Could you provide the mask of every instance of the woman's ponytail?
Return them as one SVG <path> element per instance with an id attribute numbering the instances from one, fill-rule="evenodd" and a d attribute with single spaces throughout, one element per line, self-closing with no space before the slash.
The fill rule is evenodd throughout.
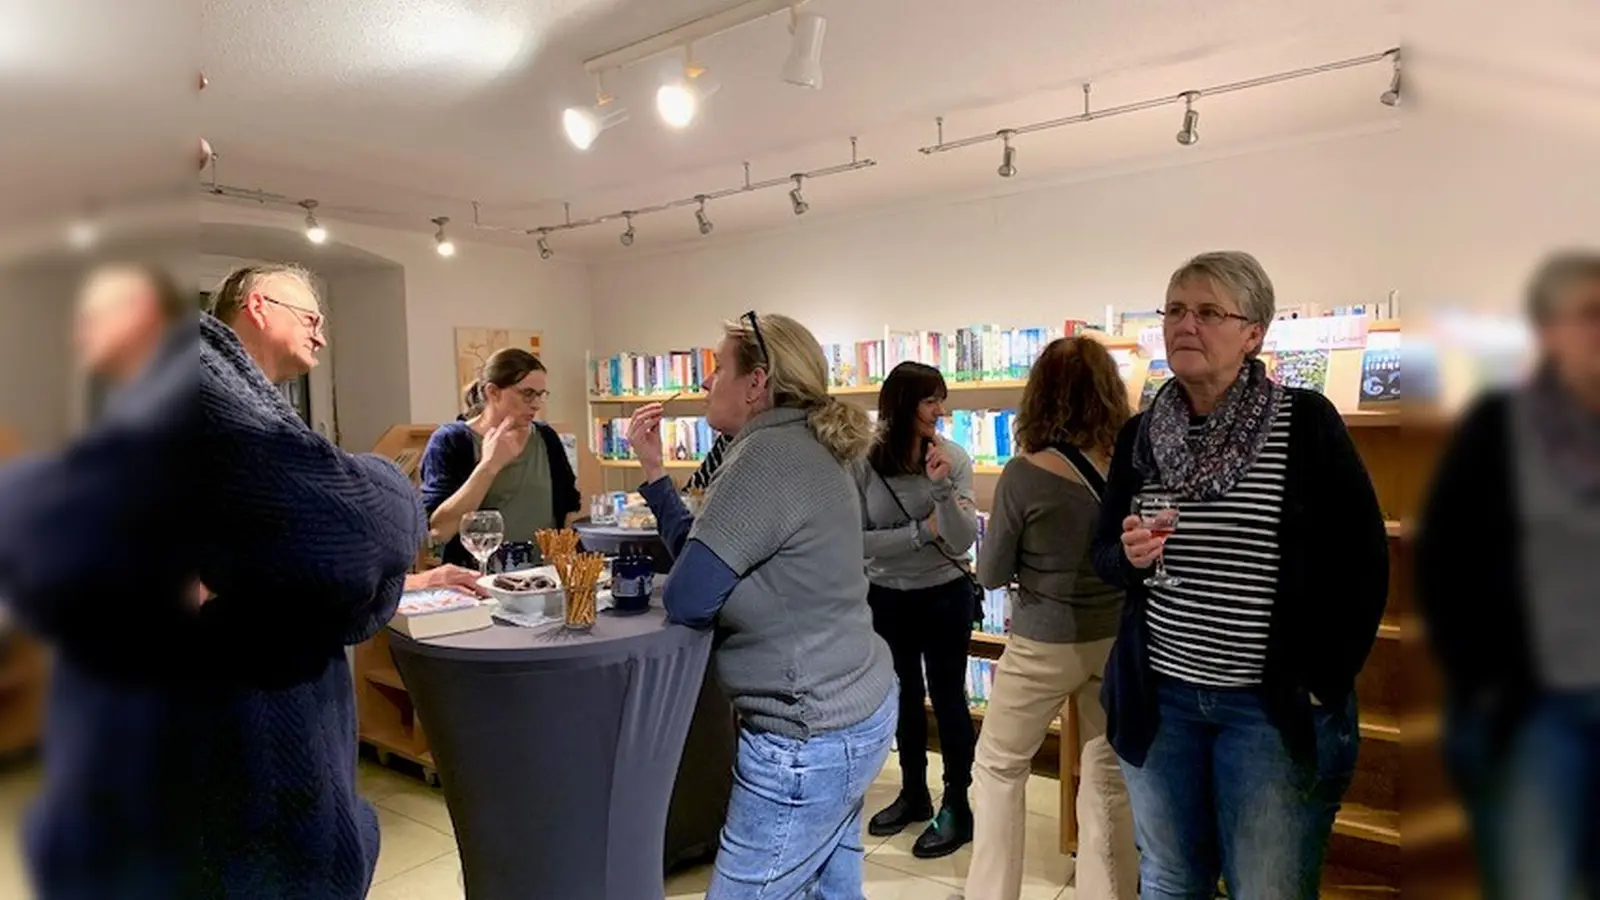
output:
<path id="1" fill-rule="evenodd" d="M 874 437 L 873 427 L 867 414 L 863 409 L 830 396 L 826 396 L 812 404 L 808 404 L 807 423 L 817 440 L 841 463 L 851 463 L 865 455 Z"/>
<path id="2" fill-rule="evenodd" d="M 463 399 L 466 410 L 463 417 L 468 418 L 474 417 L 482 413 L 486 404 L 486 399 L 482 379 L 477 379 L 468 385 L 464 392 Z"/>

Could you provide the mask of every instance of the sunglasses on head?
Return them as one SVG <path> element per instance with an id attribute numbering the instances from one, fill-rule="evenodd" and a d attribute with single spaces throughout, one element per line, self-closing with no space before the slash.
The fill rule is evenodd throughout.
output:
<path id="1" fill-rule="evenodd" d="M 770 367 L 771 358 L 758 322 L 758 315 L 752 310 L 747 312 L 740 318 L 744 321 L 748 321 L 750 325 L 762 357 L 761 364 Z"/>

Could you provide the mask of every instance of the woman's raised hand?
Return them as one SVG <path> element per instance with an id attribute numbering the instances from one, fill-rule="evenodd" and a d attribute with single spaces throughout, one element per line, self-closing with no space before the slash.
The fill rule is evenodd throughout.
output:
<path id="1" fill-rule="evenodd" d="M 519 457 L 526 447 L 530 434 L 530 428 L 508 417 L 489 430 L 483 441 L 483 462 L 495 472 L 499 472 Z"/>
<path id="2" fill-rule="evenodd" d="M 650 403 L 636 409 L 629 421 L 627 434 L 633 453 L 642 465 L 646 482 L 654 482 L 664 475 L 662 439 L 660 429 L 664 408 L 661 403 Z"/>

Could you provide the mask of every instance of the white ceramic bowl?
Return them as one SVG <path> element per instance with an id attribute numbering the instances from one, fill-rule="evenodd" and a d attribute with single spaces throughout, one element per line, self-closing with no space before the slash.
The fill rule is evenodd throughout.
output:
<path id="1" fill-rule="evenodd" d="M 507 610 L 527 616 L 555 618 L 559 620 L 564 614 L 565 591 L 553 566 L 542 566 L 502 574 L 542 574 L 556 582 L 558 586 L 552 590 L 515 592 L 497 587 L 493 582 L 499 575 L 490 575 L 480 578 L 478 583 Z"/>

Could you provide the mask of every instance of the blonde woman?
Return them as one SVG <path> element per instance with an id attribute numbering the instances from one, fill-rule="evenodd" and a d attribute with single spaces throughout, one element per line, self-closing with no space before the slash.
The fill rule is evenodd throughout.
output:
<path id="1" fill-rule="evenodd" d="M 1110 353 L 1092 337 L 1053 340 L 1033 366 L 1019 409 L 1015 436 L 1022 453 L 1007 464 L 996 487 L 994 506 L 978 565 L 980 582 L 991 588 L 1018 585 L 1007 649 L 1001 657 L 975 758 L 975 842 L 965 895 L 968 900 L 1017 900 L 1022 886 L 1026 784 L 1032 759 L 1068 697 L 1077 698 L 1083 779 L 1077 800 L 1080 835 L 1075 891 L 1079 900 L 1132 900 L 1137 894 L 1137 855 L 1129 801 L 1116 756 L 1105 737 L 1105 717 L 1097 697 L 1122 610 L 1124 593 L 1095 574 L 1091 553 L 1107 471 L 1117 435 L 1130 415 L 1128 393 Z"/>
<path id="2" fill-rule="evenodd" d="M 640 408 L 630 422 L 629 437 L 646 474 L 642 492 L 676 561 L 663 594 L 669 620 L 695 627 L 717 627 L 721 638 L 714 654 L 715 670 L 740 717 L 740 740 L 734 784 L 708 899 L 804 897 L 857 900 L 862 896 L 862 824 L 864 795 L 887 757 L 897 721 L 896 686 L 889 649 L 873 630 L 862 560 L 862 534 L 856 487 L 846 468 L 866 452 L 873 432 L 864 412 L 828 396 L 826 360 L 810 331 L 787 316 L 748 314 L 728 325 L 716 353 L 716 371 L 706 384 L 708 425 L 732 438 L 699 514 L 692 518 L 664 470 L 659 403 Z"/>

